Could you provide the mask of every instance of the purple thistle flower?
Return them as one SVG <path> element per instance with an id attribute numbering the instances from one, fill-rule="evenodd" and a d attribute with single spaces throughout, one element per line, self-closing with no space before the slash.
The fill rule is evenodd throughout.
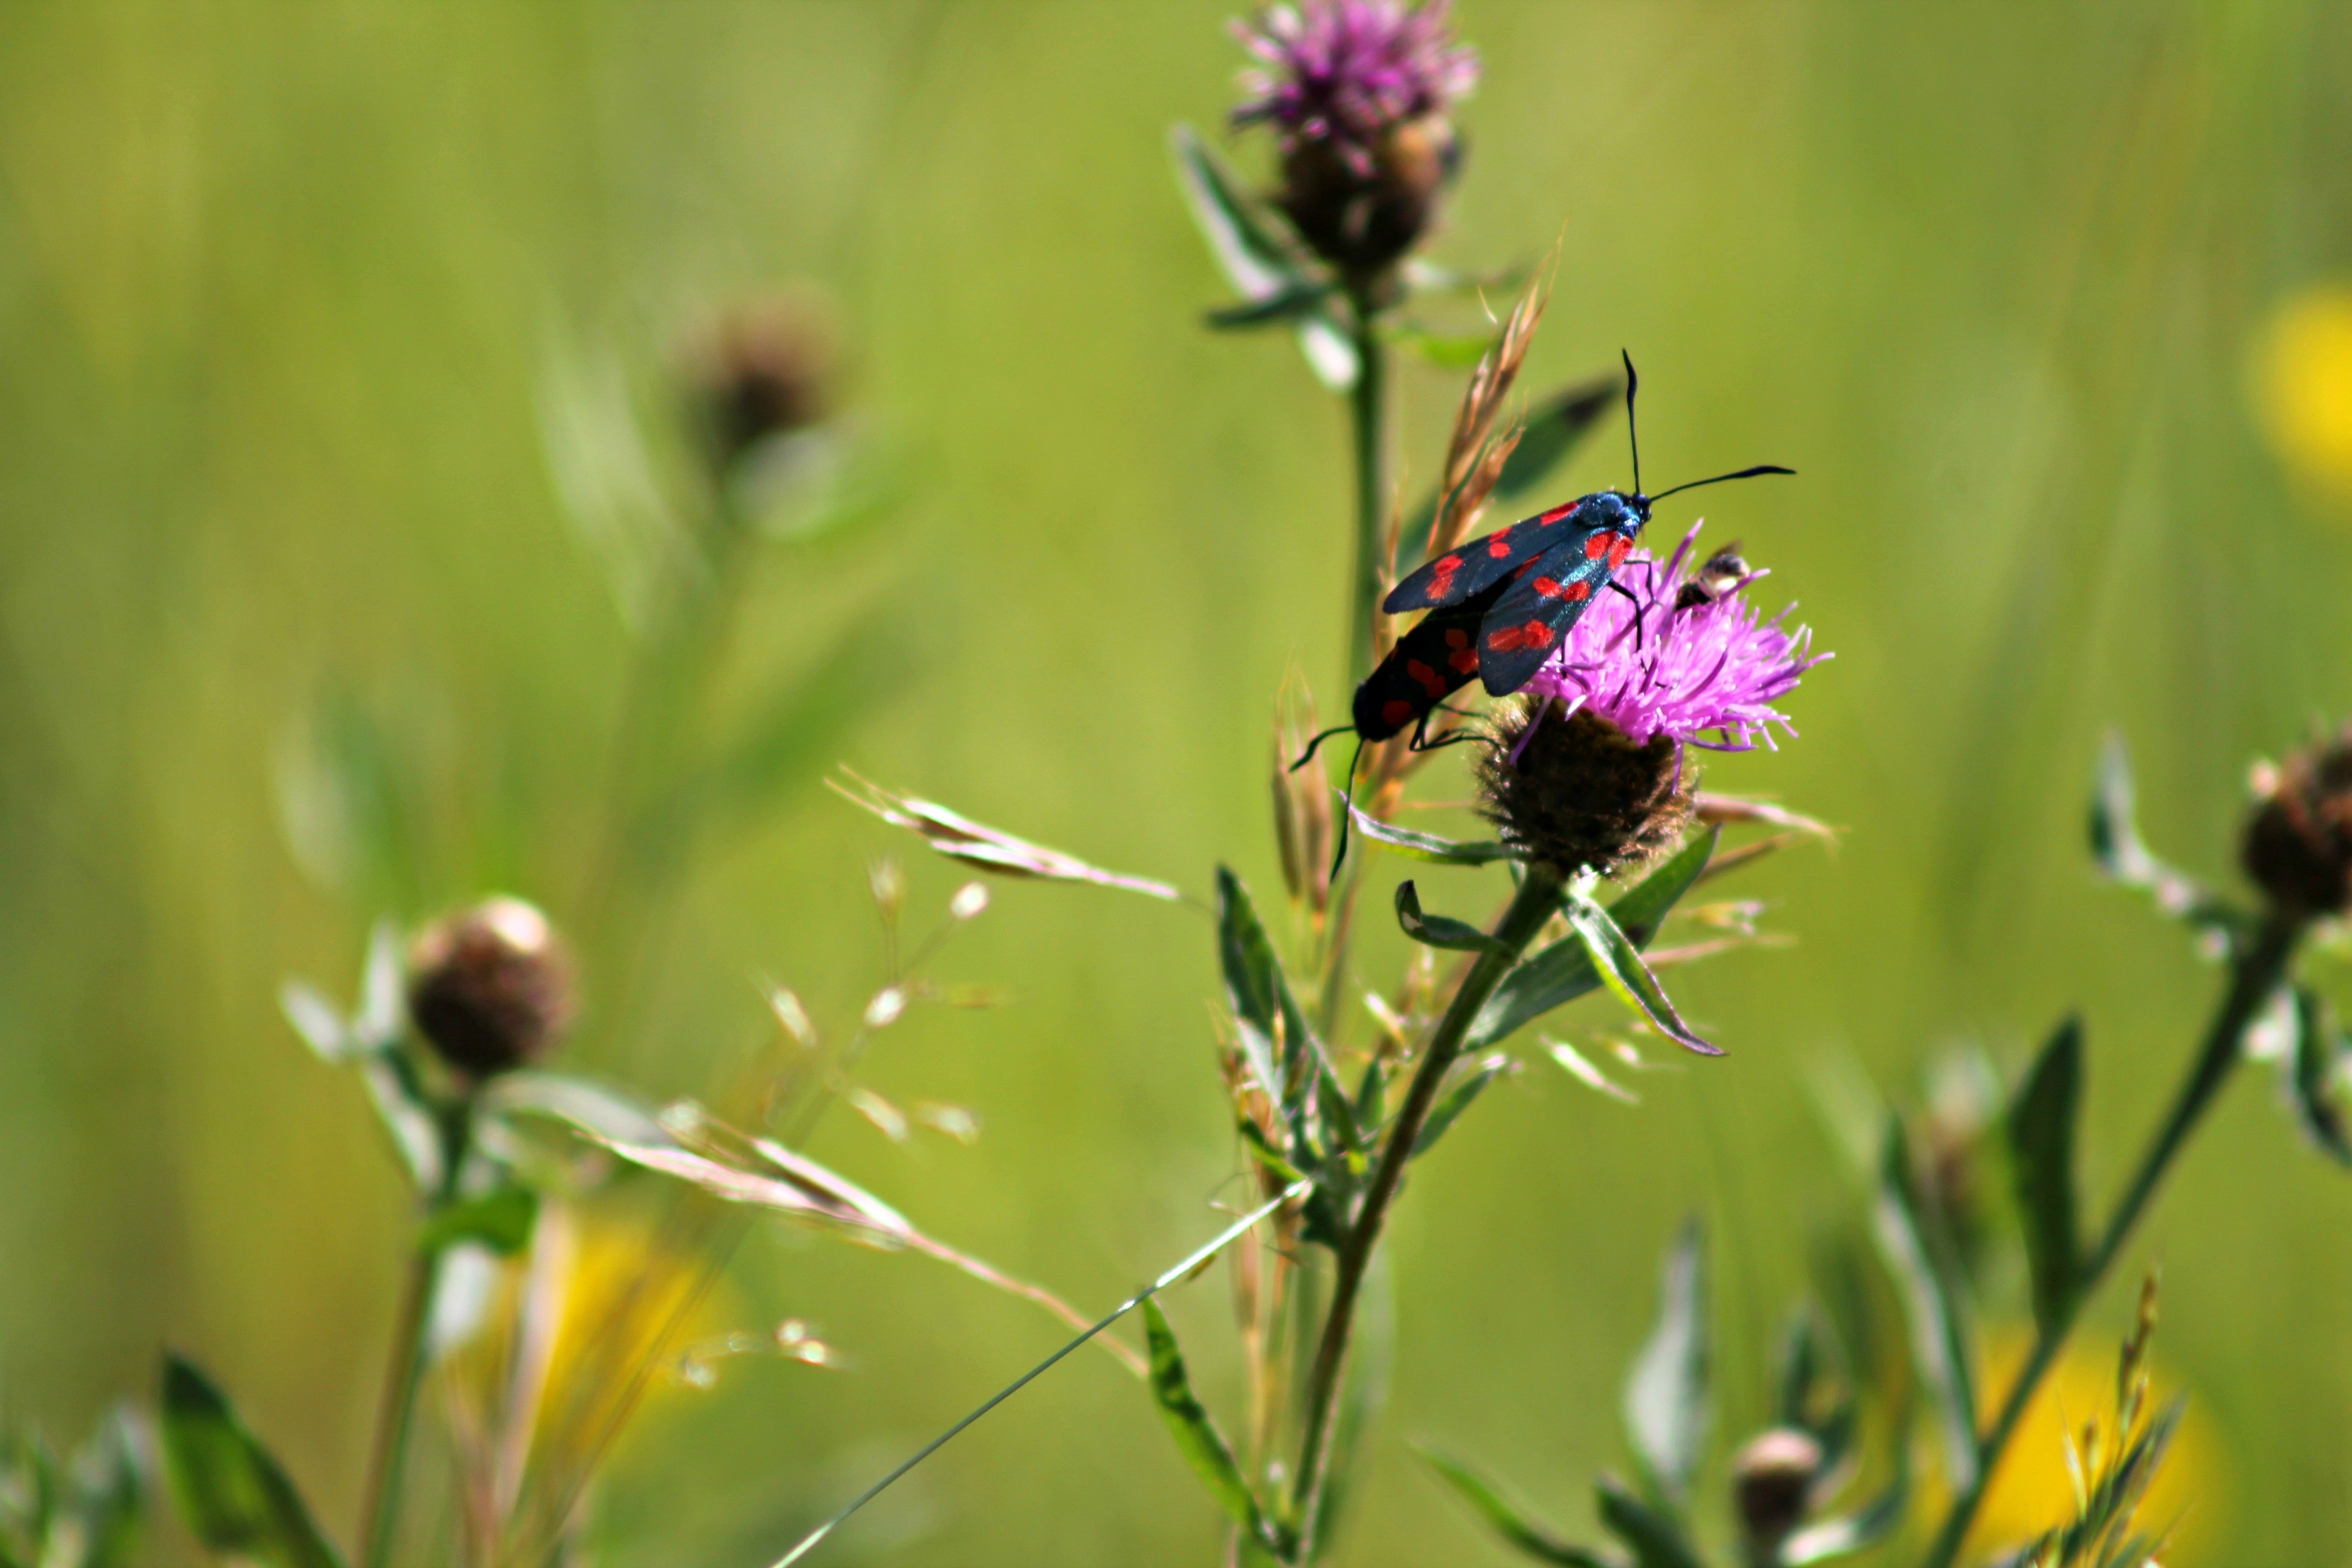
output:
<path id="1" fill-rule="evenodd" d="M 1632 595 L 1605 594 L 1579 618 L 1558 651 L 1524 689 L 1533 699 L 1559 698 L 1570 715 L 1585 710 L 1615 725 L 1637 746 L 1661 736 L 1708 749 L 1736 751 L 1775 746 L 1770 726 L 1797 734 L 1776 703 L 1797 686 L 1804 672 L 1832 655 L 1812 653 L 1810 627 L 1787 626 L 1794 604 L 1763 619 L 1746 591 L 1766 573 L 1748 571 L 1723 584 L 1708 584 L 1691 559 L 1700 524 L 1695 524 L 1670 558 L 1662 563 L 1644 552 L 1632 553 L 1616 577 Z M 1636 616 L 1643 628 L 1636 647 Z"/>
<path id="2" fill-rule="evenodd" d="M 1399 0 L 1305 0 L 1302 5 L 1277 5 L 1262 12 L 1254 23 L 1234 22 L 1234 32 L 1247 48 L 1275 68 L 1243 72 L 1242 84 L 1248 97 L 1232 114 L 1237 128 L 1263 121 L 1275 125 L 1286 153 L 1301 142 L 1329 142 L 1358 177 L 1370 177 L 1379 143 L 1391 127 L 1444 109 L 1475 88 L 1479 69 L 1475 51 L 1449 42 L 1450 0 L 1409 6 Z"/>

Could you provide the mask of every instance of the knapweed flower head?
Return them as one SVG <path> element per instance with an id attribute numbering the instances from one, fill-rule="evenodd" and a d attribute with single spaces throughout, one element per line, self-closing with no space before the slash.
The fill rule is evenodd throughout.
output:
<path id="1" fill-rule="evenodd" d="M 1243 43 L 1266 65 L 1243 73 L 1244 100 L 1233 113 L 1236 127 L 1265 123 L 1274 128 L 1284 162 L 1282 205 L 1310 246 L 1345 269 L 1368 272 L 1383 268 L 1412 245 L 1428 224 L 1439 191 L 1454 164 L 1455 141 L 1445 111 L 1477 83 L 1476 53 L 1451 40 L 1449 0 L 1410 5 L 1400 0 L 1305 0 L 1300 5 L 1274 5 L 1234 29 Z"/>
<path id="2" fill-rule="evenodd" d="M 574 1007 L 573 967 L 569 950 L 540 910 L 522 900 L 500 896 L 441 917 L 418 934 L 409 954 L 408 1007 L 418 1032 L 449 1067 L 477 1081 L 543 1058 L 570 1024 Z"/>
<path id="3" fill-rule="evenodd" d="M 2288 755 L 2283 763 L 2257 767 L 2253 782 L 2258 803 L 2242 842 L 2242 859 L 2248 873 L 2281 913 L 2294 919 L 2342 914 L 2352 908 L 2352 726 L 2335 735 Z"/>
<path id="4" fill-rule="evenodd" d="M 1793 736 L 1795 729 L 1775 705 L 1796 687 L 1805 671 L 1832 656 L 1811 653 L 1810 628 L 1787 625 L 1793 605 L 1765 619 L 1747 590 L 1767 574 L 1750 571 L 1729 549 L 1704 561 L 1695 561 L 1696 525 L 1664 563 L 1634 551 L 1616 576 L 1628 594 L 1605 593 L 1576 621 L 1558 652 L 1525 689 L 1531 696 L 1556 698 L 1571 712 L 1590 710 L 1643 745 L 1659 736 L 1716 751 L 1773 747 L 1772 725 Z"/>
<path id="5" fill-rule="evenodd" d="M 1492 743 L 1479 766 L 1480 807 L 1507 844 L 1561 870 L 1612 874 L 1653 858 L 1678 840 L 1693 816 L 1696 779 L 1685 749 L 1743 750 L 1772 742 L 1770 725 L 1795 733 L 1776 705 L 1824 655 L 1812 654 L 1809 631 L 1786 626 L 1791 607 L 1762 618 L 1747 593 L 1759 576 L 1727 550 L 1694 565 L 1696 526 L 1667 561 L 1634 552 L 1614 576 L 1628 592 L 1601 595 L 1579 618 L 1555 654 L 1513 700 L 1497 708 L 1489 728 Z"/>

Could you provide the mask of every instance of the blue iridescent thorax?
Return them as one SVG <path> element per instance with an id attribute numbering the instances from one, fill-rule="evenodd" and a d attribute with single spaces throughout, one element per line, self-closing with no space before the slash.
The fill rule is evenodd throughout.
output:
<path id="1" fill-rule="evenodd" d="M 1605 529 L 1630 536 L 1636 534 L 1648 520 L 1649 507 L 1647 497 L 1631 496 L 1613 490 L 1603 490 L 1581 498 L 1571 514 L 1574 522 L 1580 528 Z"/>

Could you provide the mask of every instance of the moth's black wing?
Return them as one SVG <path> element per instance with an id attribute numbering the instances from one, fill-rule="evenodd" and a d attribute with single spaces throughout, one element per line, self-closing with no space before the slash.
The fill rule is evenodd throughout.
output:
<path id="1" fill-rule="evenodd" d="M 1382 608 L 1391 615 L 1458 604 L 1480 595 L 1505 580 L 1514 569 L 1557 544 L 1563 524 L 1589 497 L 1539 513 L 1465 544 L 1423 565 L 1398 584 L 1384 599 Z"/>
<path id="2" fill-rule="evenodd" d="M 1516 692 L 1534 676 L 1594 599 L 1609 584 L 1614 565 L 1622 559 L 1622 535 L 1599 531 L 1589 542 L 1568 542 L 1538 558 L 1511 584 L 1482 618 L 1477 645 L 1479 669 L 1486 691 L 1496 697 Z M 1590 544 L 1609 542 L 1596 552 Z"/>

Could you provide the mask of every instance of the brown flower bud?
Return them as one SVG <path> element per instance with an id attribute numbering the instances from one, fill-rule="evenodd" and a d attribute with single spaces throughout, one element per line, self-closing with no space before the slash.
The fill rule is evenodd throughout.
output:
<path id="1" fill-rule="evenodd" d="M 1675 740 L 1663 733 L 1638 746 L 1614 724 L 1584 710 L 1562 721 L 1556 703 L 1522 700 L 1498 707 L 1490 731 L 1495 742 L 1478 763 L 1479 809 L 1507 843 L 1568 875 L 1586 868 L 1609 875 L 1650 860 L 1676 843 L 1692 818 L 1695 778 L 1684 769 Z"/>
<path id="2" fill-rule="evenodd" d="M 1415 245 L 1434 218 L 1442 194 L 1459 164 L 1459 144 L 1451 124 L 1443 115 L 1428 114 L 1390 125 L 1372 146 L 1368 158 L 1332 140 L 1299 138 L 1286 150 L 1278 203 L 1308 246 L 1347 275 L 1368 278 L 1381 274 Z"/>
<path id="3" fill-rule="evenodd" d="M 2282 763 L 2257 768 L 2253 781 L 2259 802 L 2242 839 L 2242 858 L 2245 870 L 2284 916 L 2299 920 L 2343 913 L 2352 907 L 2352 727 L 2290 754 Z"/>
<path id="4" fill-rule="evenodd" d="M 573 1005 L 572 966 L 569 952 L 540 910 L 518 899 L 497 897 L 436 920 L 416 937 L 410 951 L 409 1011 L 415 1026 L 438 1056 L 452 1068 L 476 1079 L 537 1061 L 570 1024 Z"/>
<path id="5" fill-rule="evenodd" d="M 718 464 L 725 468 L 770 438 L 816 424 L 829 413 L 831 387 L 837 354 L 835 334 L 827 310 L 814 295 L 784 294 L 735 310 L 719 321 L 698 353 L 696 373 L 702 419 Z"/>
<path id="6" fill-rule="evenodd" d="M 1775 1427 L 1758 1436 L 1742 1447 L 1733 1459 L 1733 1496 L 1742 1531 L 1752 1556 L 1762 1562 L 1802 1522 L 1810 1508 L 1811 1490 L 1822 1470 L 1824 1456 L 1821 1444 L 1807 1433 L 1791 1427 Z"/>

